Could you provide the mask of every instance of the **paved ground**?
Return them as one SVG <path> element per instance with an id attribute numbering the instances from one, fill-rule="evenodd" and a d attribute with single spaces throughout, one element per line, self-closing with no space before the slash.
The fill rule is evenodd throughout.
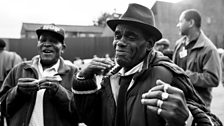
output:
<path id="1" fill-rule="evenodd" d="M 216 114 L 222 122 L 224 125 L 224 87 L 221 83 L 219 86 L 219 87 L 213 89 L 213 99 L 212 103 L 211 108 L 212 113 Z"/>

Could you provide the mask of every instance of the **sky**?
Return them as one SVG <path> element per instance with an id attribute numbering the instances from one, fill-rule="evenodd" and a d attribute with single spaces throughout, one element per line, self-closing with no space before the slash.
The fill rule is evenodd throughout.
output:
<path id="1" fill-rule="evenodd" d="M 115 12 L 122 13 L 127 9 L 129 3 L 133 3 L 133 2 L 141 4 L 151 8 L 156 1 L 157 0 L 1 0 L 0 3 L 1 7 L 0 8 L 0 16 L 1 14 L 0 23 L 0 38 L 20 38 L 20 34 L 22 23 L 41 23 L 48 24 L 52 23 L 64 25 L 93 25 L 93 21 L 100 17 L 103 13 L 108 12 L 106 13 L 111 13 Z M 158 0 L 160 1 L 164 1 L 177 2 L 181 0 Z"/>

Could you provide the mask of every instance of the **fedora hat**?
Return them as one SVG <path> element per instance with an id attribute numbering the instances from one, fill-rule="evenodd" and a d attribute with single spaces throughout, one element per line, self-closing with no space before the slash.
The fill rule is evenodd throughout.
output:
<path id="1" fill-rule="evenodd" d="M 112 19 L 107 21 L 107 25 L 114 31 L 115 31 L 117 25 L 120 24 L 128 24 L 132 25 L 137 26 L 143 29 L 146 34 L 147 35 L 155 37 L 155 41 L 157 41 L 161 39 L 162 37 L 162 35 L 160 31 L 156 28 L 155 24 L 155 20 L 153 12 L 148 8 L 144 6 L 134 3 L 130 3 L 125 13 L 118 19 Z"/>

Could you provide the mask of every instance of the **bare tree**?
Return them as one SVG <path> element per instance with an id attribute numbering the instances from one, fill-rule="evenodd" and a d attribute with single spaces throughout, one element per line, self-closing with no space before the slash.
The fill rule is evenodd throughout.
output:
<path id="1" fill-rule="evenodd" d="M 106 12 L 104 13 L 95 21 L 93 21 L 95 27 L 96 26 L 100 26 L 105 27 L 106 26 L 106 22 L 108 19 L 112 19 L 119 18 L 120 14 L 116 13 L 111 14 Z"/>

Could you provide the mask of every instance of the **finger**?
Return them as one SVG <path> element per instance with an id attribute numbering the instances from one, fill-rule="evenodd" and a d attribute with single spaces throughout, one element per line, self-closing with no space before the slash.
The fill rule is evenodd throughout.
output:
<path id="1" fill-rule="evenodd" d="M 150 99 L 157 99 L 164 100 L 168 100 L 170 94 L 169 94 L 165 92 L 159 91 L 161 90 L 158 90 L 154 91 L 150 91 L 143 94 L 142 93 L 142 98 L 147 99 L 145 98 Z"/>
<path id="2" fill-rule="evenodd" d="M 162 114 L 163 116 L 166 111 L 166 110 L 156 107 L 152 106 L 147 106 L 147 109 L 152 112 L 156 114 L 161 116 Z"/>
<path id="3" fill-rule="evenodd" d="M 99 62 L 109 65 L 114 65 L 114 62 L 111 60 L 106 59 L 108 58 L 97 58 L 93 60 L 91 60 L 95 62 Z"/>
<path id="4" fill-rule="evenodd" d="M 162 108 L 166 107 L 165 103 L 166 105 L 166 102 L 158 99 L 141 99 L 141 103 L 144 105 L 152 106 Z"/>
<path id="5" fill-rule="evenodd" d="M 162 85 L 169 84 L 164 82 L 164 81 L 158 79 L 156 82 L 157 85 Z"/>
<path id="6" fill-rule="evenodd" d="M 157 107 L 157 99 L 141 99 L 141 103 L 144 105 L 147 105 Z"/>
<path id="7" fill-rule="evenodd" d="M 52 82 L 46 81 L 43 82 L 39 84 L 40 89 L 43 89 L 50 88 Z"/>
<path id="8" fill-rule="evenodd" d="M 42 83 L 40 85 L 40 89 L 47 88 L 48 89 L 52 88 L 57 87 L 58 83 L 56 82 L 48 82 L 50 81 Z"/>
<path id="9" fill-rule="evenodd" d="M 164 118 L 165 119 L 169 118 L 169 117 L 173 114 L 169 112 L 165 109 L 157 107 L 151 106 L 147 106 L 147 109 L 152 112 Z"/>
<path id="10" fill-rule="evenodd" d="M 51 77 L 45 77 L 41 79 L 40 78 L 39 83 L 48 82 L 60 82 L 61 80 L 57 78 Z"/>
<path id="11" fill-rule="evenodd" d="M 32 78 L 19 78 L 18 81 L 21 82 L 31 82 L 36 80 L 38 79 Z"/>
<path id="12" fill-rule="evenodd" d="M 156 83 L 158 85 L 163 85 L 163 91 L 166 92 L 167 92 L 167 91 L 170 86 L 171 85 L 160 80 L 157 80 Z"/>
<path id="13" fill-rule="evenodd" d="M 36 84 L 33 85 L 29 84 L 18 83 L 18 85 L 17 85 L 19 89 L 26 90 L 38 90 L 39 88 L 40 87 Z"/>
<path id="14" fill-rule="evenodd" d="M 157 85 L 153 87 L 149 90 L 149 92 L 156 91 L 163 91 L 163 85 Z"/>
<path id="15" fill-rule="evenodd" d="M 142 93 L 142 98 L 150 98 L 148 99 L 152 98 L 151 99 L 157 98 L 157 100 L 160 96 L 162 92 L 163 91 L 157 90 L 153 91 L 150 91 L 143 94 Z"/>
<path id="16" fill-rule="evenodd" d="M 42 78 L 43 80 L 48 81 L 62 81 L 62 78 L 58 75 L 54 75 L 56 76 L 46 76 Z"/>
<path id="17" fill-rule="evenodd" d="M 152 90 L 160 90 L 166 92 L 167 89 L 170 85 L 171 87 L 171 85 L 160 80 L 157 80 L 156 82 L 156 86 L 151 89 Z"/>
<path id="18" fill-rule="evenodd" d="M 40 89 L 49 89 L 51 87 L 43 85 L 38 88 Z"/>
<path id="19" fill-rule="evenodd" d="M 144 105 L 155 107 L 156 107 L 166 110 L 167 112 L 175 109 L 176 111 L 176 108 L 177 110 L 176 105 L 175 106 L 172 102 L 168 101 L 163 101 L 159 99 L 141 99 L 141 103 Z"/>
<path id="20" fill-rule="evenodd" d="M 33 82 L 18 82 L 17 86 L 18 84 L 18 86 L 27 87 L 34 87 L 38 86 L 38 84 Z"/>
<path id="21" fill-rule="evenodd" d="M 89 68 L 99 70 L 104 70 L 108 68 L 108 66 L 104 64 L 97 62 L 98 63 L 91 64 L 87 67 Z"/>
<path id="22" fill-rule="evenodd" d="M 170 96 L 172 95 L 165 92 L 159 91 L 151 91 L 153 92 L 148 92 L 143 94 L 142 97 L 142 99 L 157 99 L 165 101 L 174 99 Z"/>
<path id="23" fill-rule="evenodd" d="M 112 67 L 113 66 L 115 65 L 110 63 L 112 62 L 108 62 L 107 60 L 103 59 L 102 60 L 94 61 L 91 63 L 91 65 L 97 67 L 101 67 L 101 69 L 107 69 Z"/>
<path id="24" fill-rule="evenodd" d="M 160 80 L 157 80 L 156 83 L 158 85 L 150 89 L 150 91 L 157 91 L 157 90 L 169 93 L 170 94 L 178 94 L 182 93 L 182 89 L 181 91 L 180 89 L 170 85 L 170 84 L 164 82 Z"/>

